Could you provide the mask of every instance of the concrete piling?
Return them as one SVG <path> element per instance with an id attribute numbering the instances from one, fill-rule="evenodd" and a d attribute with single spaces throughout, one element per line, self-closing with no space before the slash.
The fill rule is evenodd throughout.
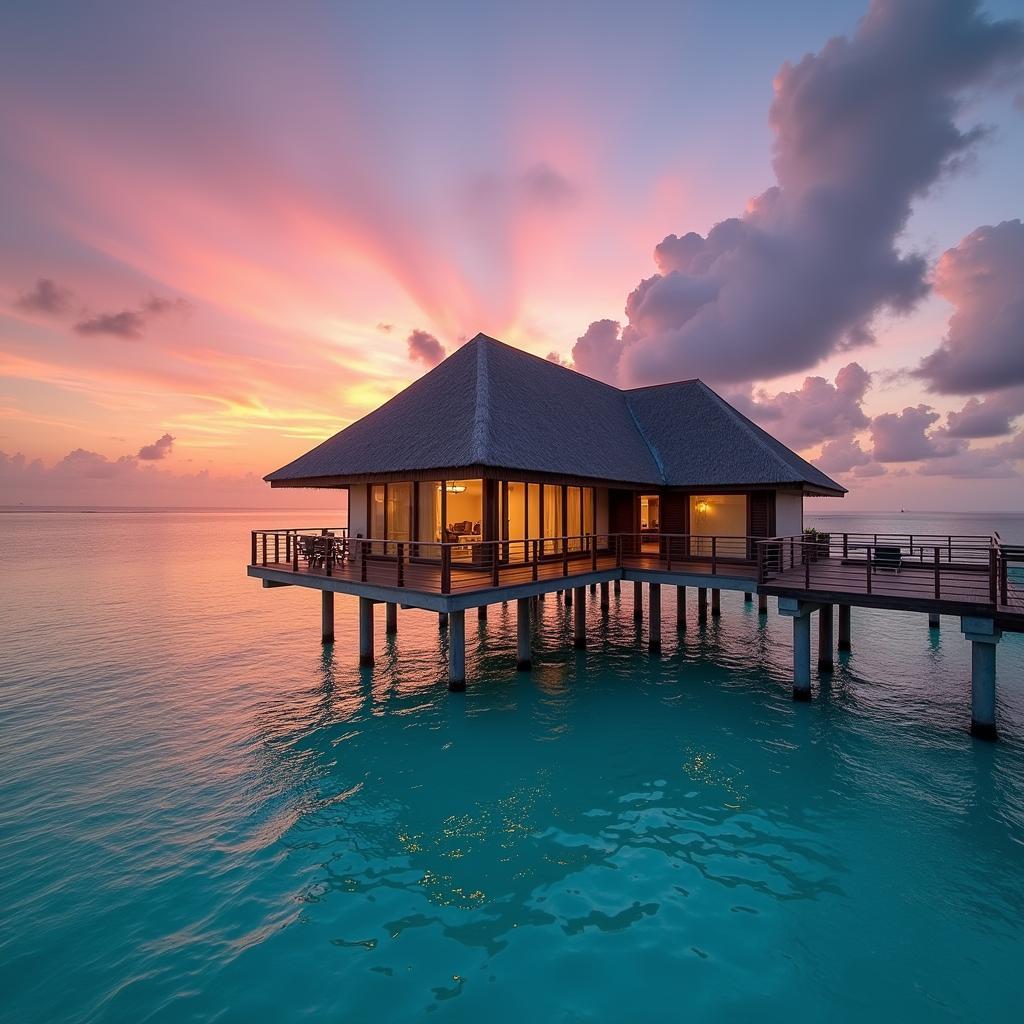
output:
<path id="1" fill-rule="evenodd" d="M 334 592 L 325 590 L 321 592 L 322 602 L 322 644 L 334 644 L 334 628 L 335 624 L 334 607 Z"/>
<path id="2" fill-rule="evenodd" d="M 638 581 L 634 581 L 633 586 L 633 617 L 635 622 L 642 622 L 643 614 L 643 587 L 642 583 Z"/>
<path id="3" fill-rule="evenodd" d="M 841 604 L 837 607 L 839 612 L 838 619 L 838 649 L 841 651 L 851 651 L 852 630 L 851 625 L 851 606 L 847 604 Z"/>
<path id="4" fill-rule="evenodd" d="M 573 614 L 574 624 L 574 647 L 578 650 L 586 649 L 586 593 L 584 587 L 578 587 L 574 596 Z"/>
<path id="5" fill-rule="evenodd" d="M 396 603 L 387 602 L 386 605 L 386 616 L 385 631 L 387 635 L 393 635 L 397 634 L 397 615 L 398 607 Z"/>
<path id="6" fill-rule="evenodd" d="M 793 615 L 793 699 L 799 701 L 809 701 L 811 697 L 810 650 L 810 615 L 805 613 Z"/>
<path id="7" fill-rule="evenodd" d="M 686 603 L 686 586 L 676 586 L 676 622 L 677 628 L 685 627 L 687 618 Z"/>
<path id="8" fill-rule="evenodd" d="M 651 654 L 658 654 L 661 650 L 661 585 L 657 583 L 650 583 L 649 588 L 649 606 L 648 617 L 649 649 Z"/>
<path id="9" fill-rule="evenodd" d="M 711 592 L 711 613 L 712 617 L 720 617 L 721 613 L 720 597 L 721 591 L 714 587 Z"/>
<path id="10" fill-rule="evenodd" d="M 708 607 L 707 588 L 698 586 L 697 591 L 698 598 L 697 602 L 698 606 L 698 620 L 701 624 L 707 621 L 708 613 Z"/>
<path id="11" fill-rule="evenodd" d="M 818 667 L 820 671 L 832 671 L 834 667 L 833 628 L 833 608 L 831 604 L 823 604 L 819 611 Z"/>
<path id="12" fill-rule="evenodd" d="M 370 598 L 360 597 L 358 614 L 359 652 L 359 667 L 371 667 L 374 663 L 374 603 Z"/>
<path id="13" fill-rule="evenodd" d="M 450 612 L 449 646 L 449 676 L 448 689 L 455 692 L 464 691 L 466 687 L 465 676 L 465 610 Z"/>
<path id="14" fill-rule="evenodd" d="M 530 598 L 519 598 L 517 602 L 517 659 L 516 666 L 518 671 L 530 671 L 532 666 L 530 639 L 531 624 L 530 615 Z"/>

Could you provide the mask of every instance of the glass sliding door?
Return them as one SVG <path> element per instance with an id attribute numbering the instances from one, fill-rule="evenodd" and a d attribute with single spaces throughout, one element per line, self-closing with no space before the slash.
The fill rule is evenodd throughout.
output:
<path id="1" fill-rule="evenodd" d="M 569 552 L 576 552 L 582 550 L 582 542 L 579 535 L 583 533 L 582 512 L 582 503 L 581 488 L 577 486 L 567 486 L 566 491 L 566 518 L 565 531 L 569 538 L 567 542 Z"/>
<path id="2" fill-rule="evenodd" d="M 544 539 L 543 554 L 561 554 L 561 539 L 564 534 L 563 501 L 563 488 L 559 485 L 552 485 L 544 484 L 542 492 L 542 534 Z"/>
<path id="3" fill-rule="evenodd" d="M 527 503 L 527 525 L 526 536 L 531 540 L 539 540 L 542 534 L 541 523 L 541 488 L 539 484 L 532 483 L 527 485 L 526 493 Z M 532 561 L 534 545 L 530 544 L 528 554 L 528 558 Z M 537 545 L 539 555 L 541 545 Z"/>
<path id="4" fill-rule="evenodd" d="M 440 548 L 438 544 L 442 536 L 441 494 L 441 481 L 424 481 L 417 484 L 417 507 L 416 552 L 417 557 L 428 559 L 440 559 Z"/>
<path id="5" fill-rule="evenodd" d="M 479 479 L 451 480 L 444 482 L 446 514 L 447 522 L 444 529 L 445 541 L 455 545 L 452 549 L 453 562 L 482 562 L 486 554 L 483 546 L 477 543 L 483 539 L 482 529 L 483 511 L 483 481 Z"/>
<path id="6" fill-rule="evenodd" d="M 412 539 L 412 508 L 413 486 L 411 482 L 389 483 L 386 488 L 386 535 L 388 540 L 407 542 Z M 395 545 L 389 545 L 389 554 L 397 553 Z"/>
<path id="7" fill-rule="evenodd" d="M 383 541 L 386 535 L 386 528 L 385 485 L 372 485 L 369 491 L 370 506 L 369 527 L 369 534 L 372 539 Z M 384 554 L 384 543 L 370 545 L 372 554 Z"/>
<path id="8" fill-rule="evenodd" d="M 529 559 L 528 546 L 525 541 L 528 535 L 527 518 L 527 484 L 520 482 L 510 481 L 505 485 L 504 518 L 502 525 L 502 539 L 509 542 L 505 547 L 507 561 L 511 563 L 524 562 Z"/>

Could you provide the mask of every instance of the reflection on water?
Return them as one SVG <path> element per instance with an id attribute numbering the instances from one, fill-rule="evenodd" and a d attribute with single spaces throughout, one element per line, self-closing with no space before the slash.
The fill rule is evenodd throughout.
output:
<path id="1" fill-rule="evenodd" d="M 986 1019 L 1011 1006 L 1024 923 L 1024 646 L 1016 636 L 1000 644 L 1002 743 L 983 745 L 967 737 L 969 652 L 952 619 L 930 632 L 924 616 L 854 612 L 854 647 L 816 687 L 810 706 L 789 699 L 789 622 L 723 594 L 721 618 L 676 632 L 672 593 L 664 597 L 663 657 L 650 658 L 626 587 L 604 617 L 589 594 L 589 651 L 571 649 L 571 609 L 549 596 L 535 634 L 536 670 L 514 672 L 515 607 L 493 606 L 486 624 L 467 623 L 469 692 L 450 696 L 444 686 L 445 634 L 432 614 L 401 611 L 397 637 L 378 636 L 376 668 L 357 669 L 354 607 L 339 598 L 335 645 L 320 647 L 318 595 L 291 589 L 265 591 L 242 575 L 250 519 L 243 515 L 9 516 L 0 727 L 1 1018 L 13 1021 L 330 1019 L 404 1021 L 427 1010 L 443 1020 L 826 1019 Z M 73 571 L 58 550 L 82 551 Z M 63 546 L 41 543 L 58 529 Z"/>

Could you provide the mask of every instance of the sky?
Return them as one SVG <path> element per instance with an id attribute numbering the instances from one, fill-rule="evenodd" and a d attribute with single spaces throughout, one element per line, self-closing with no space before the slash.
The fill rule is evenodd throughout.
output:
<path id="1" fill-rule="evenodd" d="M 1024 231 L 1019 172 L 1024 163 L 1024 0 L 659 3 L 5 4 L 0 15 L 0 505 L 331 505 L 336 495 L 270 492 L 260 478 L 385 401 L 479 331 L 626 388 L 698 376 L 849 488 L 843 509 L 1013 510 L 1024 506 Z"/>

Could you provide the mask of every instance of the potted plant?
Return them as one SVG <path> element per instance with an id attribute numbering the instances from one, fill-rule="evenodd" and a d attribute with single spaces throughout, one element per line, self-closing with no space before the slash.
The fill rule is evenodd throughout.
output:
<path id="1" fill-rule="evenodd" d="M 805 556 L 808 561 L 814 562 L 821 558 L 827 558 L 829 554 L 831 537 L 829 533 L 821 532 L 813 528 L 805 528 L 803 532 L 805 542 L 804 546 Z"/>

